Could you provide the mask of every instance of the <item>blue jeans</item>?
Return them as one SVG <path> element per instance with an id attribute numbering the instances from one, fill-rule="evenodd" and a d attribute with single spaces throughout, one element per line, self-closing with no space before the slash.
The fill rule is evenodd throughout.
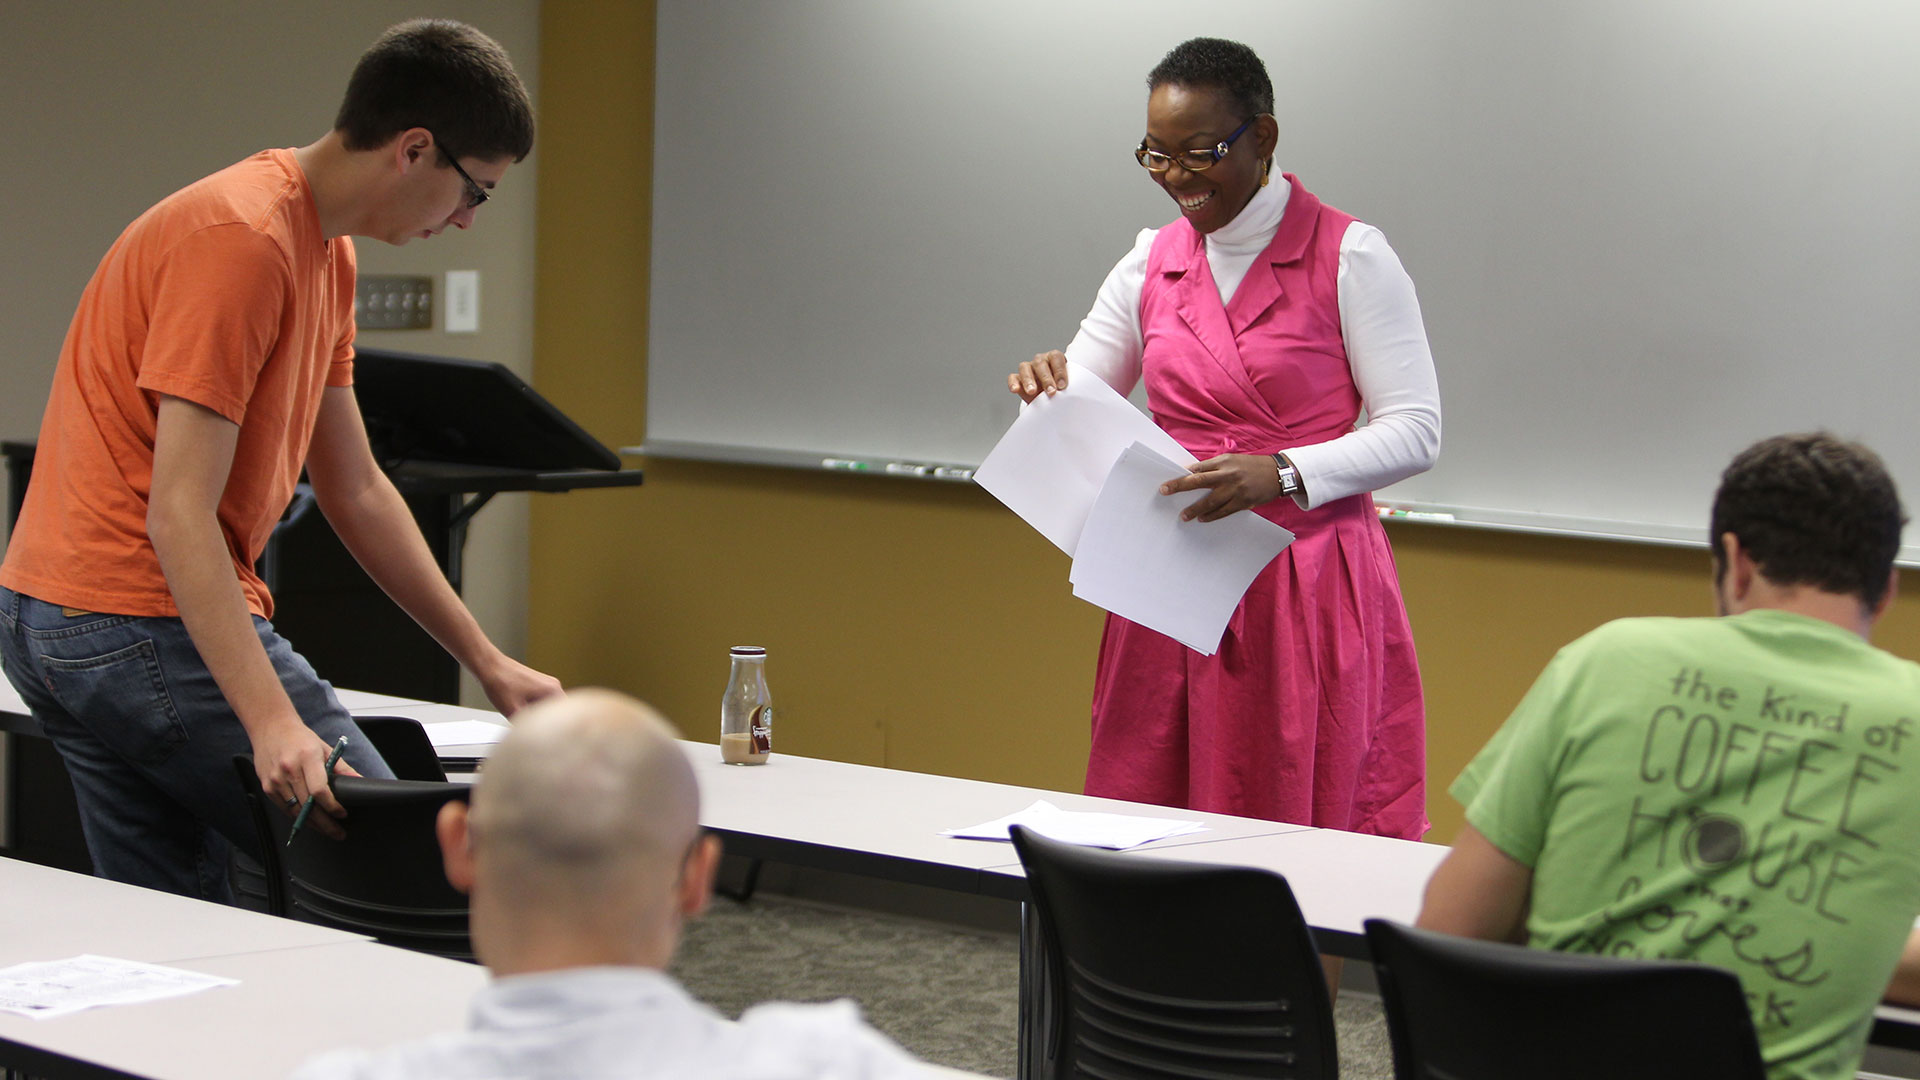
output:
<path id="1" fill-rule="evenodd" d="M 228 901 L 227 866 L 230 845 L 260 859 L 259 844 L 232 764 L 233 756 L 251 753 L 251 741 L 202 661 L 179 618 L 64 613 L 62 608 L 0 587 L 0 656 L 5 672 L 63 758 L 72 780 L 84 832 L 97 876 L 210 900 Z M 346 761 L 365 776 L 393 776 L 326 683 L 265 620 L 255 616 L 254 627 L 296 710 L 318 737 L 329 743 L 347 734 Z"/>

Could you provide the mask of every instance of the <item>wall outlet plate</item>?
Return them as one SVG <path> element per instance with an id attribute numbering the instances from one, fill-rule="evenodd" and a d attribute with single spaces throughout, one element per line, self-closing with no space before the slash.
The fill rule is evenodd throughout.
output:
<path id="1" fill-rule="evenodd" d="M 400 329 L 429 329 L 433 326 L 434 280 L 431 276 L 363 275 L 357 280 L 355 309 L 356 325 L 361 330 Z"/>

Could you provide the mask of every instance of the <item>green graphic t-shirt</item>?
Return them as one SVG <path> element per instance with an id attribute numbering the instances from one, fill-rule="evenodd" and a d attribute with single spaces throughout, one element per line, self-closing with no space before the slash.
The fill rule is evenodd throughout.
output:
<path id="1" fill-rule="evenodd" d="M 1535 947 L 1632 957 L 1695 959 L 1729 968 L 1741 978 L 1773 1078 L 1853 1077 L 1878 1002 L 1920 905 L 1920 665 L 1891 656 L 1833 624 L 1773 609 L 1731 617 L 1628 619 L 1604 626 L 1560 650 L 1507 722 L 1452 786 L 1471 824 L 1501 850 L 1534 870 L 1527 930 Z"/>

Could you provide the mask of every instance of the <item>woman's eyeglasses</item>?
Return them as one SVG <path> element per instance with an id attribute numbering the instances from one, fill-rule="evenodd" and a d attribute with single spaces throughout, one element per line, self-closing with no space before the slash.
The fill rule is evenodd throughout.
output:
<path id="1" fill-rule="evenodd" d="M 1171 154 L 1149 149 L 1144 139 L 1134 152 L 1137 162 L 1151 173 L 1167 172 L 1176 161 L 1187 172 L 1202 172 L 1212 167 L 1227 155 L 1232 145 L 1254 122 L 1255 117 L 1245 122 L 1230 135 L 1210 148 L 1180 151 Z"/>

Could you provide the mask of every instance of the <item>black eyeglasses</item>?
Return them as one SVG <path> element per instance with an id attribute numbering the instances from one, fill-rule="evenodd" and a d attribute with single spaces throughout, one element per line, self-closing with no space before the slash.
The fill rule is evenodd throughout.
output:
<path id="1" fill-rule="evenodd" d="M 1257 116 L 1245 122 L 1225 139 L 1210 148 L 1178 151 L 1172 155 L 1149 149 L 1144 138 L 1134 152 L 1137 161 L 1150 172 L 1161 173 L 1168 171 L 1176 161 L 1188 172 L 1202 172 L 1212 167 L 1227 155 L 1232 145 L 1253 123 Z"/>
<path id="2" fill-rule="evenodd" d="M 465 208 L 469 209 L 476 208 L 490 199 L 490 193 L 478 184 L 473 179 L 459 164 L 453 153 L 435 136 L 441 152 L 465 183 L 467 200 Z"/>

